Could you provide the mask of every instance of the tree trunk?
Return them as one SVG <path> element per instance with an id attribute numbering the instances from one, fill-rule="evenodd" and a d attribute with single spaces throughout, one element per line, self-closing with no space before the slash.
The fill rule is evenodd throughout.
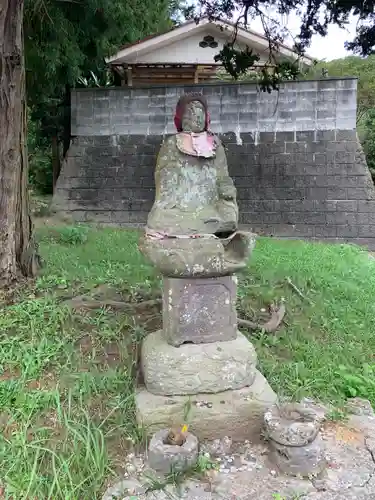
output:
<path id="1" fill-rule="evenodd" d="M 5 286 L 23 276 L 35 276 L 39 262 L 32 233 L 32 224 L 29 212 L 28 187 L 28 168 L 26 144 L 26 134 L 27 120 L 26 113 L 25 76 L 23 45 L 23 0 L 0 0 L 0 286 Z"/>

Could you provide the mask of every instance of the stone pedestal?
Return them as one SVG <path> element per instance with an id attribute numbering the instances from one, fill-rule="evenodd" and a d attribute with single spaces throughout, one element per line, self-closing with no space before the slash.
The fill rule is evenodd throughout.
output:
<path id="1" fill-rule="evenodd" d="M 254 347 L 240 332 L 236 339 L 223 342 L 215 342 L 204 344 L 184 344 L 177 348 L 167 343 L 163 337 L 163 331 L 148 334 L 143 343 L 141 358 L 143 376 L 146 388 L 149 392 L 159 395 L 192 395 L 200 393 L 215 393 L 227 390 L 238 389 L 252 385 L 255 378 L 257 357 Z"/>
<path id="2" fill-rule="evenodd" d="M 256 370 L 255 378 L 251 386 L 240 389 L 223 391 L 215 394 L 198 394 L 190 397 L 192 408 L 189 423 L 189 430 L 201 441 L 218 439 L 228 436 L 234 441 L 239 442 L 247 439 L 258 443 L 264 423 L 264 415 L 267 409 L 277 402 L 277 397 L 262 374 Z M 136 398 L 136 415 L 138 424 L 142 426 L 149 436 L 161 429 L 174 426 L 182 423 L 186 404 L 189 400 L 189 396 L 172 396 L 154 395 L 144 387 L 137 389 Z"/>
<path id="3" fill-rule="evenodd" d="M 163 329 L 148 335 L 142 343 L 141 364 L 145 386 L 139 389 L 136 396 L 137 419 L 149 435 L 162 429 L 183 423 L 186 403 L 190 400 L 192 407 L 189 417 L 189 429 L 201 440 L 210 440 L 230 436 L 233 440 L 258 439 L 262 429 L 264 412 L 278 400 L 267 381 L 256 369 L 257 359 L 255 349 L 245 336 L 237 331 L 236 298 L 237 279 L 234 275 L 212 278 L 164 278 L 163 299 Z"/>
<path id="4" fill-rule="evenodd" d="M 236 297 L 237 287 L 237 279 L 235 275 L 204 279 L 164 278 L 163 289 L 163 330 L 165 338 L 171 345 L 178 346 L 186 342 L 195 343 L 207 343 L 219 341 L 226 341 L 235 339 L 237 335 Z"/>

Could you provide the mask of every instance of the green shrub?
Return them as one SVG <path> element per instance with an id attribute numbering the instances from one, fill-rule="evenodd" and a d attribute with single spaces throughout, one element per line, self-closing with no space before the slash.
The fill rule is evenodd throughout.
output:
<path id="1" fill-rule="evenodd" d="M 67 226 L 59 230 L 59 237 L 60 243 L 71 245 L 76 245 L 85 243 L 87 240 L 88 232 L 88 228 L 84 226 Z"/>
<path id="2" fill-rule="evenodd" d="M 89 228 L 83 225 L 73 225 L 71 226 L 66 226 L 58 228 L 49 228 L 47 235 L 43 236 L 43 240 L 47 241 L 51 241 L 57 243 L 65 245 L 74 245 L 74 246 L 82 244 L 86 242 L 88 238 L 88 234 Z"/>
<path id="3" fill-rule="evenodd" d="M 38 129 L 38 123 L 28 119 L 28 149 L 29 171 L 29 182 L 31 187 L 39 194 L 52 194 L 53 190 L 52 159 L 51 152 L 46 141 L 38 137 L 37 131 Z"/>
<path id="4" fill-rule="evenodd" d="M 362 142 L 365 154 L 366 154 L 366 161 L 374 182 L 375 182 L 375 109 L 371 109 L 367 114 L 364 124 L 364 137 Z"/>

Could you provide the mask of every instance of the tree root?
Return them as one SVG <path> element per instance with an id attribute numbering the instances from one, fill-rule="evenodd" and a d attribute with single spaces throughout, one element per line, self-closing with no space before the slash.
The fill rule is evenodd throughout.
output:
<path id="1" fill-rule="evenodd" d="M 132 303 L 113 300 L 98 300 L 85 296 L 79 296 L 64 302 L 64 304 L 76 310 L 83 309 L 89 310 L 93 310 L 102 308 L 107 307 L 112 309 L 125 311 L 130 312 L 134 312 L 134 309 L 141 308 L 148 308 L 158 306 L 162 303 L 161 299 L 148 300 L 141 302 L 136 302 Z"/>
<path id="2" fill-rule="evenodd" d="M 40 268 L 42 268 L 43 264 L 42 260 L 38 251 L 38 245 L 36 241 L 32 235 L 26 247 L 22 252 L 20 260 L 20 264 L 22 275 L 26 277 L 35 277 L 37 274 Z"/>
<path id="3" fill-rule="evenodd" d="M 63 304 L 68 306 L 75 310 L 93 310 L 107 307 L 115 310 L 119 310 L 131 313 L 135 313 L 138 308 L 147 309 L 163 304 L 161 298 L 139 302 L 126 302 L 108 299 L 104 300 L 93 299 L 90 297 L 83 295 L 82 296 L 78 296 L 63 302 Z M 250 320 L 239 318 L 238 321 L 238 326 L 241 326 L 251 330 L 262 330 L 268 333 L 272 333 L 276 331 L 282 322 L 286 313 L 286 309 L 284 304 L 280 304 L 277 308 L 274 304 L 270 306 L 271 317 L 266 323 L 258 323 Z M 146 321 L 146 323 L 155 319 L 155 315 Z"/>
<path id="4" fill-rule="evenodd" d="M 265 323 L 259 323 L 244 319 L 238 318 L 238 326 L 242 326 L 251 330 L 262 330 L 268 333 L 272 333 L 276 331 L 282 322 L 286 313 L 286 309 L 284 304 L 282 304 L 278 307 L 272 305 L 270 306 L 271 318 Z"/>

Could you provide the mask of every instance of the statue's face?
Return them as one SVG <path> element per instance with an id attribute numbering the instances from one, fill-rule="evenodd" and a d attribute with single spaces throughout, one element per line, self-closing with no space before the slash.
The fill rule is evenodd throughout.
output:
<path id="1" fill-rule="evenodd" d="M 202 103 L 198 101 L 192 101 L 187 104 L 184 110 L 182 118 L 182 128 L 184 132 L 188 132 L 199 133 L 205 131 L 205 126 L 206 114 L 205 109 Z"/>

